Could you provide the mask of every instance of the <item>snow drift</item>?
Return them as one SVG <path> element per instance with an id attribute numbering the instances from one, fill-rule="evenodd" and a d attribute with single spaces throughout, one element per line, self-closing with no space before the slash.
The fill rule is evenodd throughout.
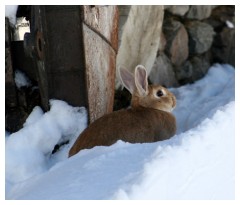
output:
<path id="1" fill-rule="evenodd" d="M 212 67 L 204 78 L 193 84 L 170 90 L 177 96 L 177 107 L 174 112 L 177 119 L 178 130 L 176 135 L 171 139 L 155 143 L 131 144 L 120 141 L 109 147 L 100 146 L 89 150 L 83 150 L 76 155 L 68 159 L 67 153 L 71 145 L 86 126 L 86 110 L 82 108 L 74 108 L 61 101 L 51 100 L 51 110 L 44 114 L 39 107 L 35 108 L 27 120 L 23 129 L 6 137 L 6 199 L 234 199 L 235 171 L 235 132 L 235 112 L 234 87 L 235 81 L 234 70 L 231 66 L 217 64 Z M 59 151 L 52 155 L 52 151 L 55 145 L 66 141 L 70 143 L 61 147 Z"/>

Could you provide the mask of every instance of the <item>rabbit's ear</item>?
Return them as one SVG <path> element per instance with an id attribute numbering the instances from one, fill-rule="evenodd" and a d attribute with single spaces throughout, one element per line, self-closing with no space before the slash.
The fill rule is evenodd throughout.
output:
<path id="1" fill-rule="evenodd" d="M 135 84 L 137 88 L 138 92 L 141 96 L 146 96 L 148 93 L 148 88 L 147 73 L 145 67 L 141 65 L 137 65 L 139 66 L 136 66 L 135 71 Z"/>
<path id="2" fill-rule="evenodd" d="M 122 83 L 127 90 L 128 88 L 128 90 L 132 95 L 135 89 L 135 83 L 133 74 L 131 73 L 125 68 L 121 66 L 120 65 L 119 70 L 120 78 L 122 82 Z"/>

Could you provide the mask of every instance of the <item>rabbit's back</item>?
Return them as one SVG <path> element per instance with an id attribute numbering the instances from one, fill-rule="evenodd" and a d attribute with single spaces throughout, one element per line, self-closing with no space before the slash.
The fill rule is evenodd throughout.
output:
<path id="1" fill-rule="evenodd" d="M 138 143 L 153 142 L 168 139 L 174 135 L 176 131 L 176 122 L 175 118 L 171 113 L 163 111 L 150 108 L 136 108 L 134 109 L 121 110 L 104 116 L 98 119 L 82 132 L 69 152 L 69 156 L 71 156 L 83 149 L 89 149 L 95 146 L 108 146 L 114 144 L 118 140 L 122 140 L 126 142 L 134 143 Z"/>

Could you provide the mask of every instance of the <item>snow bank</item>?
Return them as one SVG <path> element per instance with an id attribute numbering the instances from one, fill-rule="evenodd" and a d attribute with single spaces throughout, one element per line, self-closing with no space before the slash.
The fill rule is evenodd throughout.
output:
<path id="1" fill-rule="evenodd" d="M 87 120 L 85 108 L 73 108 L 64 102 L 56 100 L 50 101 L 51 107 L 50 111 L 44 114 L 43 113 L 40 107 L 36 107 L 25 123 L 24 128 L 17 132 L 12 134 L 6 138 L 6 167 L 5 169 L 7 182 L 14 184 L 27 179 L 33 176 L 47 171 L 50 160 L 51 152 L 56 144 L 72 139 L 76 138 L 79 134 L 86 126 Z M 65 152 L 67 158 L 67 151 L 66 153 Z"/>
<path id="2" fill-rule="evenodd" d="M 9 194 L 7 198 L 16 199 L 234 199 L 234 122 L 234 102 L 231 102 L 216 113 L 212 119 L 207 119 L 194 129 L 164 142 L 160 142 L 149 144 L 130 144 L 119 141 L 111 147 L 96 147 L 90 150 L 85 150 L 66 161 L 59 163 L 47 172 L 19 185 L 14 187 Z"/>
<path id="3" fill-rule="evenodd" d="M 114 198 L 115 199 L 179 199 L 216 199 L 220 200 L 225 199 L 234 199 L 234 195 L 235 177 L 234 179 L 235 157 L 234 143 L 235 133 L 234 121 L 235 113 L 235 103 L 232 102 L 218 110 L 212 119 L 206 119 L 198 126 L 190 131 L 179 135 L 170 140 L 164 145 L 159 145 L 150 158 L 150 162 L 146 163 L 140 176 L 129 186 L 123 189 L 119 189 Z"/>
<path id="4" fill-rule="evenodd" d="M 40 108 L 36 107 L 26 122 L 23 129 L 16 133 L 10 135 L 6 134 L 6 199 L 13 199 L 234 199 L 234 187 L 235 183 L 234 162 L 235 135 L 234 131 L 235 113 L 234 86 L 235 80 L 233 67 L 226 65 L 215 65 L 209 71 L 206 77 L 191 85 L 188 85 L 172 90 L 176 95 L 178 102 L 175 112 L 178 126 L 178 133 L 171 139 L 155 143 L 131 144 L 120 141 L 109 147 L 100 146 L 87 150 L 83 150 L 67 160 L 67 153 L 74 140 L 86 125 L 86 109 L 74 108 L 61 101 L 51 101 L 51 110 L 43 115 Z M 56 154 L 50 154 L 55 144 L 66 141 L 70 139 L 70 144 L 64 145 Z"/>
<path id="5" fill-rule="evenodd" d="M 176 117 L 177 121 L 177 126 L 178 128 L 177 133 L 181 133 L 186 131 L 194 127 L 200 123 L 206 118 L 210 117 L 217 111 L 220 106 L 226 105 L 229 101 L 233 101 L 235 98 L 235 71 L 233 67 L 229 65 L 224 65 L 216 64 L 212 66 L 206 76 L 202 79 L 198 81 L 193 84 L 186 85 L 176 89 L 171 90 L 175 95 L 177 99 L 177 107 L 173 112 Z"/>

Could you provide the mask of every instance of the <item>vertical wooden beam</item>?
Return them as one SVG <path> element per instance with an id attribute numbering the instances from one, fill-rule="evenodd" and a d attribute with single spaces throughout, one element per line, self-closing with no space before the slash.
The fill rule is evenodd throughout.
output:
<path id="1" fill-rule="evenodd" d="M 31 20 L 31 34 L 27 35 L 26 44 L 26 49 L 36 62 L 36 70 L 43 106 L 47 111 L 49 99 L 58 99 L 63 100 L 74 106 L 84 106 L 88 108 L 89 112 L 89 122 L 92 122 L 106 113 L 112 112 L 113 108 L 115 77 L 115 69 L 116 55 L 118 44 L 118 13 L 117 6 L 61 6 L 58 5 L 54 6 L 33 6 Z"/>
<path id="2" fill-rule="evenodd" d="M 88 6 L 84 6 L 84 13 L 83 34 L 85 57 L 86 73 L 87 91 L 88 97 L 89 119 L 91 123 L 103 115 L 109 113 L 113 111 L 114 92 L 115 84 L 115 78 L 116 56 L 117 47 L 118 39 L 118 11 L 116 6 L 112 6 L 100 7 L 97 6 L 93 7 Z"/>

